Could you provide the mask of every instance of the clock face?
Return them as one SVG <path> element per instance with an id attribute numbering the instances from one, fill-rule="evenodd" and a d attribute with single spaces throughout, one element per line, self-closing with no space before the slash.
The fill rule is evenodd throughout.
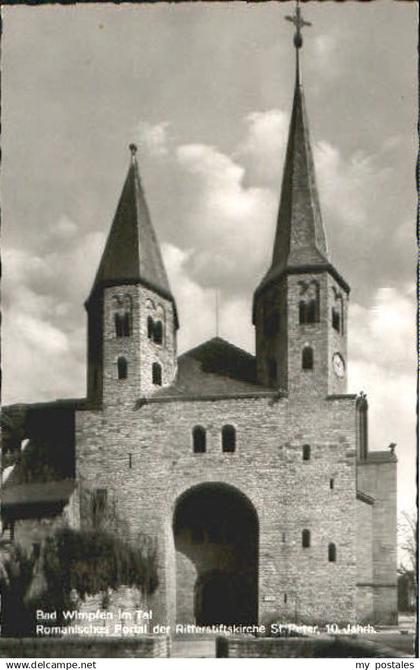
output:
<path id="1" fill-rule="evenodd" d="M 340 378 L 344 377 L 345 370 L 345 366 L 344 361 L 342 357 L 339 353 L 335 353 L 333 356 L 333 368 L 336 375 Z"/>

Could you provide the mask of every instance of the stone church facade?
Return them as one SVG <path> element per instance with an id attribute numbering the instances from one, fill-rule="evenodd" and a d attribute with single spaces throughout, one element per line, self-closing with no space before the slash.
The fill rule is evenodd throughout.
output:
<path id="1" fill-rule="evenodd" d="M 23 544 L 38 542 L 62 522 L 82 528 L 112 507 L 127 537 L 134 541 L 143 534 L 155 539 L 158 555 L 159 587 L 151 602 L 156 623 L 260 623 L 274 618 L 286 621 L 353 623 L 396 622 L 396 458 L 392 450 L 369 452 L 367 440 L 367 401 L 365 395 L 347 393 L 347 347 L 349 286 L 329 259 L 317 190 L 302 84 L 298 67 L 272 262 L 254 294 L 252 317 L 256 335 L 255 357 L 220 338 L 214 338 L 178 357 L 176 339 L 179 325 L 175 298 L 171 291 L 139 175 L 135 145 L 131 146 L 130 166 L 94 284 L 86 304 L 88 323 L 88 389 L 86 398 L 3 408 L 4 454 L 20 452 L 22 442 L 36 456 L 40 444 L 51 461 L 32 473 L 15 464 L 2 488 L 3 525 Z"/>

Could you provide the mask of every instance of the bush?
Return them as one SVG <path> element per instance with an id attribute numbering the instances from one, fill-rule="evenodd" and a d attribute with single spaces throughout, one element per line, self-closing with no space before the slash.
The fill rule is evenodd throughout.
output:
<path id="1" fill-rule="evenodd" d="M 35 609 L 57 612 L 57 625 L 64 625 L 62 610 L 77 608 L 73 598 L 74 592 L 80 598 L 106 591 L 110 589 L 115 590 L 122 586 L 136 587 L 146 594 L 154 593 L 158 585 L 156 562 L 156 551 L 146 542 L 141 542 L 136 546 L 104 531 L 61 528 L 45 540 L 40 558 L 45 587 L 41 594 L 27 598 L 34 575 L 35 558 L 18 548 L 14 548 L 0 576 L 3 595 L 4 626 L 2 634 L 19 636 L 33 634 L 35 623 Z"/>
<path id="2" fill-rule="evenodd" d="M 34 608 L 26 602 L 27 596 L 33 577 L 33 572 L 35 561 L 33 554 L 29 555 L 19 546 L 10 546 L 2 549 L 2 554 L 0 575 L 1 605 L 1 630 L 3 636 L 9 637 L 31 635 L 34 621 Z"/>

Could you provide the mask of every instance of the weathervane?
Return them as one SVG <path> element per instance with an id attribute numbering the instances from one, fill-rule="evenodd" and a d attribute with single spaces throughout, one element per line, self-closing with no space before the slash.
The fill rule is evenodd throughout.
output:
<path id="1" fill-rule="evenodd" d="M 307 26 L 311 26 L 312 24 L 302 18 L 301 12 L 299 4 L 299 0 L 296 0 L 296 4 L 295 15 L 291 16 L 285 16 L 285 19 L 291 22 L 295 25 L 296 30 L 294 36 L 294 45 L 297 50 L 301 48 L 303 44 L 303 40 L 301 32 L 301 28 Z"/>

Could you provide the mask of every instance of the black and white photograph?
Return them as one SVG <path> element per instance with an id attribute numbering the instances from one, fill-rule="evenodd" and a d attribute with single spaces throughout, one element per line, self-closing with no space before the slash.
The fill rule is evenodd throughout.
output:
<path id="1" fill-rule="evenodd" d="M 2 256 L 1 400 L 2 464 L 0 546 L 1 658 L 161 659 L 206 658 L 395 659 L 395 667 L 410 668 L 397 659 L 417 659 L 417 299 L 416 180 L 418 100 L 418 4 L 402 0 L 237 2 L 18 4 L 2 5 L 2 166 L 1 170 Z"/>

